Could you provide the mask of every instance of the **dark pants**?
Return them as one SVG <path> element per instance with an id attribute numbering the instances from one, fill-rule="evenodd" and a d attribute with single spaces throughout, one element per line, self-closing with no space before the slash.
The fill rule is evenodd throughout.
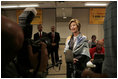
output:
<path id="1" fill-rule="evenodd" d="M 66 74 L 67 79 L 68 78 L 72 78 L 73 68 L 73 63 L 66 63 L 66 71 L 67 69 Z"/>
<path id="2" fill-rule="evenodd" d="M 81 74 L 84 69 L 86 68 L 86 64 L 89 60 L 90 58 L 88 56 L 84 55 L 79 55 L 75 57 L 80 61 L 77 61 L 74 65 L 72 61 L 71 64 L 69 61 L 67 64 L 67 78 L 81 78 Z"/>
<path id="3" fill-rule="evenodd" d="M 52 46 L 51 49 L 51 58 L 52 64 L 57 63 L 59 59 L 58 52 L 58 47 L 56 46 Z"/>

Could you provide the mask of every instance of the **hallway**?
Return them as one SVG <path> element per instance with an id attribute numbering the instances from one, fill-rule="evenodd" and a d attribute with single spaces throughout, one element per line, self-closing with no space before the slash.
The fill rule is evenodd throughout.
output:
<path id="1" fill-rule="evenodd" d="M 62 62 L 60 70 L 59 71 L 59 67 L 56 67 L 56 66 L 49 69 L 48 72 L 47 78 L 66 78 L 66 69 L 65 56 L 63 50 L 64 52 L 64 49 L 65 45 L 60 45 L 59 48 L 59 56 L 62 56 Z M 51 57 L 48 62 L 50 66 L 51 62 Z"/>

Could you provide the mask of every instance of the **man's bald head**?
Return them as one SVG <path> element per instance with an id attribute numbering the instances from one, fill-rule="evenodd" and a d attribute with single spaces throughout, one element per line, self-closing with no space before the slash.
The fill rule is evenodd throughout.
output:
<path id="1" fill-rule="evenodd" d="M 98 40 L 96 46 L 96 48 L 101 49 L 103 47 L 104 43 L 104 41 L 102 40 Z"/>
<path id="2" fill-rule="evenodd" d="M 51 26 L 51 31 L 54 32 L 55 32 L 55 26 Z"/>

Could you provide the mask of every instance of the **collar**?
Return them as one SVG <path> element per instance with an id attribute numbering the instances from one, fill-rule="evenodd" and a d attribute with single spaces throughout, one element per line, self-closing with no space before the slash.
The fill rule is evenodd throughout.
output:
<path id="1" fill-rule="evenodd" d="M 42 35 L 42 30 L 41 32 L 37 32 L 40 34 L 41 33 Z"/>

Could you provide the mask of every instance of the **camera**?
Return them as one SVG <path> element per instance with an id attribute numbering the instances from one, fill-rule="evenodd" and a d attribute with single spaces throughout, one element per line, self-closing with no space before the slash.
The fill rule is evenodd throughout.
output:
<path id="1" fill-rule="evenodd" d="M 21 26 L 23 30 L 24 36 L 24 43 L 25 41 L 24 45 L 26 45 L 31 44 L 33 48 L 37 49 L 41 49 L 41 48 L 40 42 L 44 42 L 48 47 L 50 44 L 50 40 L 46 37 L 44 37 L 39 40 L 35 41 L 31 39 L 32 35 L 32 27 L 31 23 L 34 17 L 36 16 L 37 12 L 35 8 L 26 8 L 19 17 L 19 26 Z"/>
<path id="2" fill-rule="evenodd" d="M 26 8 L 21 14 L 19 17 L 19 26 L 21 26 L 23 30 L 24 36 L 25 41 L 27 39 L 31 39 L 32 35 L 32 27 L 31 23 L 33 19 L 37 13 L 36 9 L 34 8 Z"/>
<path id="3" fill-rule="evenodd" d="M 39 52 L 37 53 L 39 53 L 38 57 L 38 61 L 39 61 L 37 66 L 35 70 L 35 74 L 33 71 L 34 74 L 33 75 L 34 78 L 37 73 L 40 65 L 41 56 L 40 58 L 41 54 L 41 46 L 40 42 L 46 42 L 44 43 L 48 44 L 48 42 L 46 38 L 43 38 L 37 41 L 35 41 L 31 39 L 32 35 L 32 27 L 31 23 L 34 17 L 36 16 L 37 12 L 35 8 L 26 8 L 21 14 L 19 17 L 19 25 L 22 29 L 24 34 L 24 41 L 23 46 L 19 52 L 17 56 L 17 63 L 16 61 L 17 69 L 18 73 L 23 77 L 28 77 L 30 73 L 28 72 L 30 68 L 31 70 L 33 67 L 31 63 L 31 59 L 30 61 L 29 56 L 28 45 L 31 45 L 32 47 L 33 53 Z"/>
<path id="4" fill-rule="evenodd" d="M 33 19 L 37 13 L 36 9 L 34 8 L 26 8 L 21 14 L 19 17 L 19 26 L 23 28 L 22 29 L 24 34 L 24 41 L 23 46 L 20 52 L 22 52 L 18 55 L 17 60 L 18 58 L 18 65 L 21 65 L 18 67 L 22 69 L 19 69 L 19 70 L 21 74 L 21 75 L 25 75 L 22 77 L 27 77 L 28 73 L 27 74 L 27 70 L 34 68 L 33 67 L 30 61 L 31 61 L 29 58 L 29 52 L 27 46 L 30 45 L 31 45 L 33 53 L 34 54 L 38 52 L 39 53 L 38 56 L 38 63 L 34 71 L 33 72 L 32 77 L 36 77 L 36 75 L 38 72 L 40 66 L 41 56 L 41 51 L 42 47 L 41 49 L 42 45 L 41 42 L 44 42 L 47 46 L 47 50 L 49 46 L 50 48 L 51 43 L 49 37 L 48 39 L 47 35 L 43 37 L 42 38 L 37 40 L 33 40 L 31 39 L 32 35 L 32 28 L 33 30 L 31 23 Z"/>
<path id="5" fill-rule="evenodd" d="M 28 44 L 31 44 L 33 49 L 33 53 L 38 52 L 40 53 L 41 51 L 41 46 L 40 42 L 44 42 L 47 46 L 47 50 L 51 44 L 50 40 L 48 39 L 50 38 L 44 37 L 40 39 L 35 41 L 33 40 L 28 40 L 31 42 Z"/>

